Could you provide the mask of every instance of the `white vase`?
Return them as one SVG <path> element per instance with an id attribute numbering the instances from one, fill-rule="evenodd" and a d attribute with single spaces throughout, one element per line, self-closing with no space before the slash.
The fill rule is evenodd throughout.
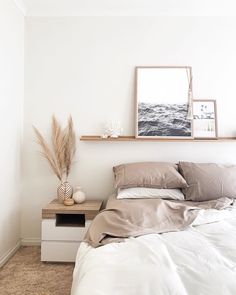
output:
<path id="1" fill-rule="evenodd" d="M 75 188 L 77 189 L 76 190 L 74 194 L 73 193 L 73 198 L 76 204 L 77 203 L 79 204 L 84 202 L 86 198 L 86 196 L 84 192 L 83 192 L 81 187 L 79 186 Z"/>

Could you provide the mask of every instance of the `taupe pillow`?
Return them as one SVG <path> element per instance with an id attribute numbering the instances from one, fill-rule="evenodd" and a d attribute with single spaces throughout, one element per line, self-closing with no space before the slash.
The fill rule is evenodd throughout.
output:
<path id="1" fill-rule="evenodd" d="M 236 166 L 234 165 L 229 166 L 216 164 L 212 163 L 199 163 L 183 162 L 179 162 L 179 170 L 187 182 L 188 186 L 187 188 L 183 189 L 183 193 L 185 194 L 186 200 L 199 201 L 206 201 L 216 199 L 223 197 L 236 198 Z"/>
<path id="2" fill-rule="evenodd" d="M 115 176 L 115 188 L 145 187 L 166 189 L 183 188 L 187 186 L 187 183 L 177 170 L 178 169 L 177 165 L 171 163 L 155 162 L 142 162 L 140 163 L 136 163 L 122 164 L 114 167 L 113 169 Z"/>

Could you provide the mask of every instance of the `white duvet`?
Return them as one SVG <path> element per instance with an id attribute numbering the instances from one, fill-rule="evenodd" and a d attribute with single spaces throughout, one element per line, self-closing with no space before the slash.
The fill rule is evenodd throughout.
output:
<path id="1" fill-rule="evenodd" d="M 184 231 L 147 235 L 136 238 L 130 238 L 122 243 L 113 243 L 98 248 L 94 248 L 83 242 L 78 251 L 71 294 L 76 295 L 190 295 L 236 295 L 236 209 L 232 210 L 202 210 L 193 224 Z"/>

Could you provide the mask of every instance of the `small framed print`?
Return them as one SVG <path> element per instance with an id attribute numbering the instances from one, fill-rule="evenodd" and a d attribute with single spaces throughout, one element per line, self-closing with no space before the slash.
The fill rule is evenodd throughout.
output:
<path id="1" fill-rule="evenodd" d="M 193 99 L 193 116 L 194 120 L 193 125 L 193 130 L 194 138 L 217 138 L 218 134 L 217 125 L 217 117 L 216 102 L 217 101 L 208 99 L 202 100 L 195 99 L 194 101 Z"/>

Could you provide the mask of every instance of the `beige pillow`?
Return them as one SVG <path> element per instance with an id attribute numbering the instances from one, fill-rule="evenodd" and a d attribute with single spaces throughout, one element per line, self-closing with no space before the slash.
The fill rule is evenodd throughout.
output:
<path id="1" fill-rule="evenodd" d="M 187 183 L 177 170 L 177 165 L 171 163 L 155 162 L 143 162 L 139 163 L 132 163 L 119 165 L 114 167 L 113 169 L 115 176 L 115 188 L 145 187 L 156 188 L 170 189 L 179 188 L 183 188 L 187 186 Z"/>
<path id="2" fill-rule="evenodd" d="M 179 162 L 179 170 L 187 182 L 188 186 L 187 188 L 183 189 L 183 191 L 187 200 L 198 201 L 204 201 L 216 199 L 223 197 L 236 198 L 236 166 L 234 165 L 229 166 L 216 164 L 212 163 L 199 163 L 183 162 Z"/>

